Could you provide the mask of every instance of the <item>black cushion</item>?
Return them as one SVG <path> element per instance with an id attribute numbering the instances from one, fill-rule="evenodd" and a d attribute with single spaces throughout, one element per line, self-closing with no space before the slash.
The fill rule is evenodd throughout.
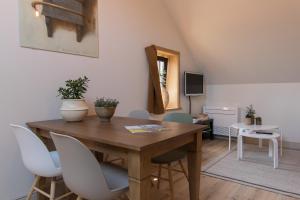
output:
<path id="1" fill-rule="evenodd" d="M 162 155 L 156 157 L 152 159 L 152 162 L 156 164 L 166 164 L 183 159 L 187 154 L 187 152 L 181 149 L 176 149 L 178 150 L 174 150 L 166 153 Z"/>

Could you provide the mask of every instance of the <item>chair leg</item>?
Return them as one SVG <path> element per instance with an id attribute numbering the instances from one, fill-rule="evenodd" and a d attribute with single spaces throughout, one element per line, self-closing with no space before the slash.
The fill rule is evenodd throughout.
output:
<path id="1" fill-rule="evenodd" d="M 125 167 L 125 159 L 121 158 L 121 165 Z"/>
<path id="2" fill-rule="evenodd" d="M 104 158 L 104 161 L 107 162 L 108 162 L 109 156 L 109 154 L 106 154 Z"/>
<path id="3" fill-rule="evenodd" d="M 186 171 L 182 162 L 182 160 L 180 160 L 178 161 L 180 166 L 182 170 L 182 171 L 189 182 L 187 171 Z"/>
<path id="4" fill-rule="evenodd" d="M 50 195 L 50 200 L 54 200 L 55 198 L 56 183 L 55 180 L 51 180 Z"/>
<path id="5" fill-rule="evenodd" d="M 40 179 L 40 176 L 36 176 L 33 183 L 31 188 L 27 196 L 26 200 L 31 200 L 32 195 L 34 190 L 35 185 L 36 186 Z"/>
<path id="6" fill-rule="evenodd" d="M 174 185 L 173 181 L 172 170 L 171 163 L 169 163 L 168 166 L 168 172 L 169 182 L 170 188 L 171 200 L 173 200 L 174 196 L 174 190 L 173 183 Z"/>
<path id="7" fill-rule="evenodd" d="M 157 189 L 160 189 L 161 176 L 162 166 L 163 165 L 159 164 L 158 169 L 158 176 Z"/>

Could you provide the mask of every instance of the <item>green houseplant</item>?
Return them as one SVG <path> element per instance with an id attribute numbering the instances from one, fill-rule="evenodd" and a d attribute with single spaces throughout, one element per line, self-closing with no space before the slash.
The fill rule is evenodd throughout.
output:
<path id="1" fill-rule="evenodd" d="M 88 108 L 87 104 L 84 99 L 84 95 L 87 91 L 89 79 L 85 76 L 81 77 L 77 78 L 79 79 L 65 81 L 65 87 L 60 87 L 58 90 L 58 96 L 60 96 L 63 101 L 61 108 L 60 107 L 61 114 L 64 120 L 67 121 L 71 122 L 80 121 L 86 116 L 88 112 Z"/>
<path id="2" fill-rule="evenodd" d="M 256 111 L 255 110 L 253 107 L 253 105 L 248 105 L 250 106 L 246 107 L 246 113 L 245 120 L 245 124 L 249 125 L 253 125 L 254 123 Z"/>
<path id="3" fill-rule="evenodd" d="M 96 113 L 100 119 L 100 121 L 105 122 L 110 122 L 110 121 L 114 114 L 117 106 L 119 103 L 119 101 L 115 99 L 102 97 L 103 98 L 97 98 L 97 99 L 94 104 L 95 104 L 95 109 Z"/>

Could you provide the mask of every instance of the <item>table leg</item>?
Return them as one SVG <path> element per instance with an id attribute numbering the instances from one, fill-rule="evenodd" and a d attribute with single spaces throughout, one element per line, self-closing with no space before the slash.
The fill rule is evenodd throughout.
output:
<path id="1" fill-rule="evenodd" d="M 241 144 L 240 151 L 241 149 L 240 154 L 240 158 L 243 159 L 244 152 L 243 147 L 243 136 L 241 136 L 241 139 L 240 146 Z"/>
<path id="2" fill-rule="evenodd" d="M 237 141 L 237 160 L 241 159 L 240 158 L 240 137 L 238 134 Z"/>
<path id="3" fill-rule="evenodd" d="M 229 152 L 231 149 L 231 127 L 229 127 Z"/>
<path id="4" fill-rule="evenodd" d="M 128 153 L 128 164 L 129 186 L 129 194 L 130 200 L 151 200 L 150 194 L 151 188 L 151 161 L 150 157 L 147 156 L 140 152 L 135 152 L 133 151 Z"/>
<path id="5" fill-rule="evenodd" d="M 238 145 L 237 149 L 238 147 L 237 152 L 237 158 L 238 160 L 243 159 L 243 136 L 242 135 L 238 135 L 238 143 L 237 147 Z"/>
<path id="6" fill-rule="evenodd" d="M 278 168 L 278 161 L 279 163 L 278 158 L 278 143 L 277 139 L 272 139 L 273 143 L 273 147 L 274 159 L 274 167 L 275 169 Z"/>
<path id="7" fill-rule="evenodd" d="M 269 140 L 269 157 L 273 157 L 273 149 L 272 140 Z"/>
<path id="8" fill-rule="evenodd" d="M 189 184 L 190 200 L 199 200 L 200 179 L 201 163 L 201 153 L 202 139 L 202 135 L 201 133 L 197 133 L 196 135 L 195 133 L 195 139 L 193 143 L 189 146 L 188 157 L 188 170 Z"/>
<path id="9" fill-rule="evenodd" d="M 280 130 L 280 155 L 283 156 L 283 135 L 281 127 Z"/>

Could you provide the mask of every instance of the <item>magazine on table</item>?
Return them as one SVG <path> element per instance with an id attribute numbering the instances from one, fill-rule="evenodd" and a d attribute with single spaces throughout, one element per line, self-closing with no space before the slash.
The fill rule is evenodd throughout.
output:
<path id="1" fill-rule="evenodd" d="M 125 126 L 126 129 L 130 132 L 134 134 L 135 133 L 146 133 L 159 132 L 167 129 L 164 126 L 155 124 L 148 124 L 146 125 L 139 125 L 129 126 Z"/>

